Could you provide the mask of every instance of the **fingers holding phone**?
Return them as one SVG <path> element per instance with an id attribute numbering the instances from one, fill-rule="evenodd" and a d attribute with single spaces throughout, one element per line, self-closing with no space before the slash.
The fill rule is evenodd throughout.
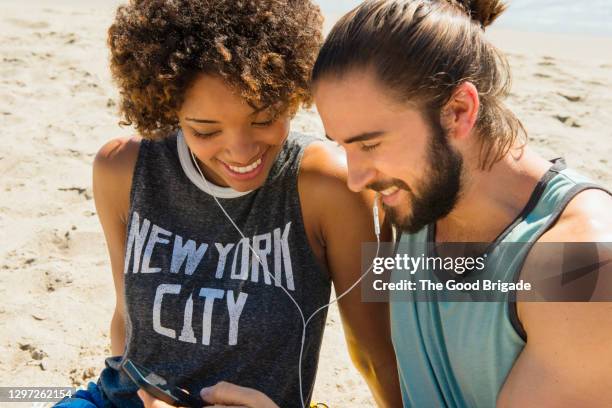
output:
<path id="1" fill-rule="evenodd" d="M 256 390 L 225 382 L 220 382 L 214 386 L 205 388 L 201 391 L 200 395 L 202 399 L 215 405 L 209 406 L 215 408 L 279 408 L 273 401 L 264 394 Z M 137 393 L 143 402 L 145 408 L 171 408 L 171 405 L 152 396 L 141 388 Z"/>
<path id="2" fill-rule="evenodd" d="M 174 407 L 167 403 L 152 396 L 142 389 L 137 391 L 137 394 L 143 402 L 145 408 L 169 408 Z"/>
<path id="3" fill-rule="evenodd" d="M 250 388 L 240 386 L 226 382 L 220 382 L 213 386 L 201 389 L 199 396 L 193 395 L 187 391 L 171 384 L 164 378 L 127 358 L 122 364 L 123 371 L 140 389 L 137 393 L 147 408 L 187 407 L 194 408 L 208 407 L 227 408 L 279 408 L 270 398 L 260 391 Z"/>
<path id="4" fill-rule="evenodd" d="M 202 399 L 212 404 L 216 407 L 225 407 L 256 408 L 279 408 L 270 398 L 263 393 L 257 390 L 251 388 L 243 387 L 227 382 L 220 382 L 211 387 L 207 387 L 201 390 L 200 395 Z"/>

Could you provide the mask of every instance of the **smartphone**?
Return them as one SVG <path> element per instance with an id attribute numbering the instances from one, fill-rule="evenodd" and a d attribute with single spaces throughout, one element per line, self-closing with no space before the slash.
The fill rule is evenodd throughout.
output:
<path id="1" fill-rule="evenodd" d="M 122 369 L 133 382 L 152 396 L 173 406 L 178 406 L 194 408 L 201 408 L 207 406 L 199 396 L 194 396 L 183 390 L 175 386 L 168 383 L 166 379 L 139 365 L 127 358 L 122 364 Z"/>

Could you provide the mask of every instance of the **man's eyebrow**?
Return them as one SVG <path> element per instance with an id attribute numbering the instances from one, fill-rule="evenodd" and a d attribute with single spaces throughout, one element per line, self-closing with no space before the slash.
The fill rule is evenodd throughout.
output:
<path id="1" fill-rule="evenodd" d="M 186 121 L 189 121 L 197 123 L 208 124 L 215 124 L 220 123 L 217 121 L 205 119 L 191 118 L 185 118 Z"/>
<path id="2" fill-rule="evenodd" d="M 350 144 L 358 142 L 362 142 L 377 138 L 385 134 L 387 132 L 383 131 L 374 131 L 372 132 L 366 132 L 349 138 L 343 142 L 339 141 L 337 143 Z M 331 138 L 326 134 L 326 138 L 331 141 L 336 142 L 336 141 Z"/>

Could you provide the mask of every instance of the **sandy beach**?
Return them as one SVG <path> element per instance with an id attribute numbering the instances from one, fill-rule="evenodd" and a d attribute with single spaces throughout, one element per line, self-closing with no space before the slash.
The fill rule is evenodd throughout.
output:
<path id="1" fill-rule="evenodd" d="M 95 212 L 91 184 L 91 167 L 96 151 L 107 139 L 134 133 L 131 129 L 118 127 L 117 94 L 107 69 L 106 30 L 112 19 L 112 6 L 107 4 L 96 9 L 88 3 L 24 2 L 9 1 L 0 6 L 0 231 L 0 386 L 80 386 L 96 379 L 110 350 L 109 326 L 114 304 L 114 290 L 104 237 Z M 490 35 L 493 42 L 508 53 L 514 76 L 514 85 L 508 103 L 529 130 L 530 144 L 546 158 L 565 157 L 570 166 L 589 175 L 597 182 L 612 189 L 612 129 L 612 56 L 603 50 L 612 50 L 612 39 L 492 30 Z M 329 313 L 314 398 L 335 407 L 374 406 L 367 387 L 352 365 L 345 347 L 339 314 L 335 305 Z M 315 111 L 300 112 L 292 128 L 324 136 Z"/>

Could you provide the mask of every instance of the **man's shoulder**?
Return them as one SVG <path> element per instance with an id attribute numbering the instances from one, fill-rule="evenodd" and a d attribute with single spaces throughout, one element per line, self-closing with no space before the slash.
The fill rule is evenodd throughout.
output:
<path id="1" fill-rule="evenodd" d="M 599 189 L 588 189 L 576 195 L 568 204 L 561 214 L 557 222 L 545 233 L 541 237 L 537 242 L 612 242 L 612 213 L 609 208 L 612 208 L 612 195 L 606 191 Z"/>
<path id="2" fill-rule="evenodd" d="M 574 298 L 575 292 L 581 290 L 586 274 L 585 269 L 597 265 L 609 266 L 605 261 L 612 258 L 612 215 L 609 210 L 612 206 L 612 196 L 606 191 L 599 189 L 588 189 L 576 195 L 564 209 L 556 223 L 546 232 L 542 236 L 531 250 L 524 264 L 521 276 L 528 276 L 532 279 L 550 279 L 554 276 L 563 278 L 560 285 L 555 292 L 557 300 L 566 301 Z M 596 277 L 602 271 L 592 268 L 589 273 L 591 277 Z M 606 280 L 599 280 L 595 279 L 592 284 L 596 285 L 609 284 Z M 583 279 L 573 279 L 579 270 L 583 271 L 577 274 Z"/>
<path id="3" fill-rule="evenodd" d="M 521 275 L 548 281 L 548 285 L 556 285 L 553 298 L 546 302 L 521 302 L 519 309 L 520 318 L 527 332 L 529 338 L 554 332 L 555 324 L 585 325 L 587 321 L 595 323 L 603 313 L 608 313 L 612 300 L 612 292 L 609 288 L 612 265 L 612 216 L 609 210 L 612 206 L 612 197 L 606 190 L 590 189 L 582 192 L 572 199 L 552 228 L 543 235 L 527 258 Z M 612 320 L 605 327 L 608 333 L 612 333 Z M 594 298 L 597 302 L 588 302 Z"/>

